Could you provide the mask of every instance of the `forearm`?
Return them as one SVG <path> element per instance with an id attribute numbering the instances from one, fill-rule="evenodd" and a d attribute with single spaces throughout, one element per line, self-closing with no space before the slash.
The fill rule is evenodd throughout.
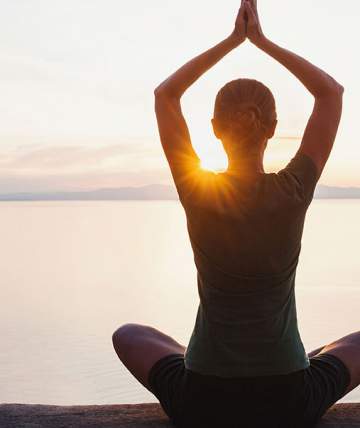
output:
<path id="1" fill-rule="evenodd" d="M 180 98 L 186 90 L 206 72 L 217 63 L 225 56 L 234 49 L 240 45 L 240 42 L 234 37 L 230 36 L 210 49 L 191 60 L 174 73 L 156 88 L 155 93 L 165 93 L 170 96 Z"/>
<path id="2" fill-rule="evenodd" d="M 281 47 L 272 42 L 269 39 L 265 38 L 255 45 L 279 62 L 300 80 L 315 98 L 326 96 L 343 89 L 341 85 L 324 71 L 312 64 L 308 61 L 292 52 Z"/>

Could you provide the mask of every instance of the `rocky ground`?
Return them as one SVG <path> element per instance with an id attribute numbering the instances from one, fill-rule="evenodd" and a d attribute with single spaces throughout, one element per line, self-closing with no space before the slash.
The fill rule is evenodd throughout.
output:
<path id="1" fill-rule="evenodd" d="M 151 404 L 92 406 L 59 406 L 37 405 L 11 404 L 0 404 L 0 428 L 105 428 L 164 428 L 172 426 L 158 403 L 149 403 Z M 350 427 L 356 427 L 360 428 L 360 404 L 339 404 L 332 407 L 323 419 L 319 427 L 345 428 Z"/>

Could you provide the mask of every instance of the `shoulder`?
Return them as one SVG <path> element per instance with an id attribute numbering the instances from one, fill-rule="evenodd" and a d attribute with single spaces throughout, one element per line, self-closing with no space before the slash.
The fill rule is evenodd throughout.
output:
<path id="1" fill-rule="evenodd" d="M 312 200 L 317 183 L 319 179 L 319 173 L 317 167 L 312 159 L 307 155 L 299 151 L 297 153 L 285 167 L 276 173 L 268 174 L 268 179 L 267 179 L 288 202 L 298 205 L 308 205 Z"/>
<path id="2" fill-rule="evenodd" d="M 183 191 L 181 195 L 180 200 L 185 209 L 204 209 L 207 211 L 219 214 L 226 214 L 235 209 L 239 203 L 239 189 L 235 182 L 225 173 L 217 173 L 212 171 L 202 170 L 195 174 L 187 187 L 186 192 Z"/>

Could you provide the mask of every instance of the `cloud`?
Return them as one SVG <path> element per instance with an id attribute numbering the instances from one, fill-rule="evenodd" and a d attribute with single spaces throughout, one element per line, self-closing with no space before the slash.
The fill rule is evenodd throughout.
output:
<path id="1" fill-rule="evenodd" d="M 105 187 L 135 186 L 156 183 L 171 183 L 171 177 L 165 160 L 158 145 L 153 146 L 147 142 L 134 139 L 127 142 L 94 147 L 79 144 L 74 146 L 64 145 L 45 146 L 40 143 L 27 146 L 18 146 L 0 152 L 0 193 L 19 191 L 33 191 L 91 189 Z"/>
<path id="2" fill-rule="evenodd" d="M 33 145 L 29 147 L 25 146 L 20 146 L 0 153 L 0 171 L 5 171 L 14 173 L 31 172 L 34 174 L 41 174 L 61 172 L 63 173 L 70 172 L 81 172 L 89 170 L 100 170 L 104 168 L 116 168 L 120 165 L 127 165 L 128 170 L 130 165 L 134 167 L 144 167 L 144 163 L 148 165 L 151 159 L 155 164 L 159 157 L 159 147 L 153 147 L 149 144 L 130 142 L 96 147 L 91 147 L 80 145 L 70 146 L 66 145 L 60 146 L 51 146 Z"/>

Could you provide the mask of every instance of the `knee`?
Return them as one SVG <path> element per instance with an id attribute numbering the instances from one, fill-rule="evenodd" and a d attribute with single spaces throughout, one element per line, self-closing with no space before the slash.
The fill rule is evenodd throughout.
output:
<path id="1" fill-rule="evenodd" d="M 358 331 L 348 336 L 349 342 L 357 351 L 358 352 L 360 352 L 360 331 Z"/>
<path id="2" fill-rule="evenodd" d="M 139 324 L 131 323 L 126 323 L 118 328 L 113 334 L 112 337 L 113 346 L 117 352 L 126 348 L 130 347 L 134 340 L 139 337 L 139 335 L 143 332 L 146 327 Z"/>
<path id="3" fill-rule="evenodd" d="M 133 324 L 129 323 L 128 323 L 121 326 L 113 332 L 112 339 L 113 344 L 115 348 L 116 349 L 126 344 L 126 343 L 131 337 L 131 333 L 133 328 Z"/>
<path id="4" fill-rule="evenodd" d="M 354 352 L 360 352 L 360 331 L 353 333 L 339 339 L 332 343 L 327 346 L 329 347 L 340 347 L 348 349 L 353 351 Z"/>

